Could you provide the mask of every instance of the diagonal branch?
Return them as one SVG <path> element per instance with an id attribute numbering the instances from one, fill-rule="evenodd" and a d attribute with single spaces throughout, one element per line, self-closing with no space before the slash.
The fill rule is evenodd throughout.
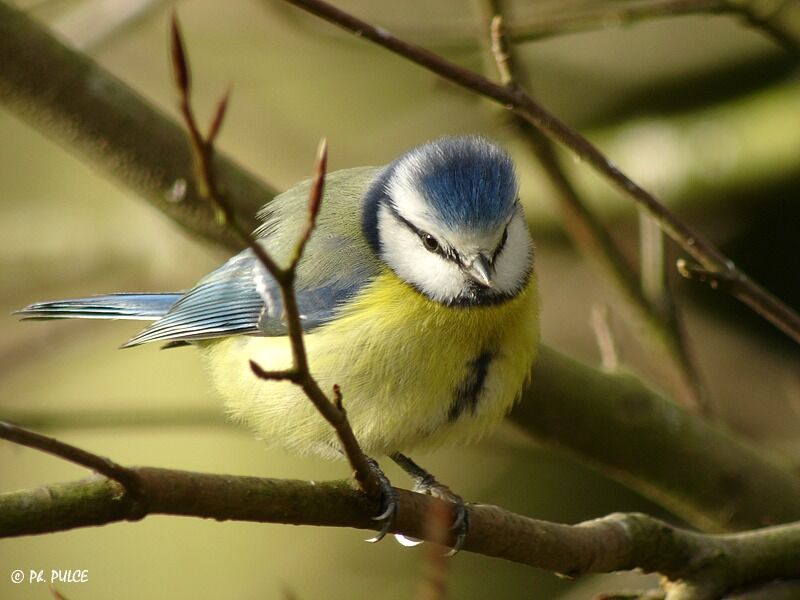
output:
<path id="1" fill-rule="evenodd" d="M 249 364 L 255 375 L 265 380 L 286 379 L 300 386 L 314 406 L 335 430 L 343 451 L 354 470 L 356 480 L 364 492 L 372 498 L 379 498 L 381 491 L 377 477 L 360 447 L 341 404 L 341 392 L 335 386 L 333 402 L 324 393 L 310 372 L 294 285 L 297 266 L 314 227 L 322 199 L 327 160 L 327 143 L 323 140 L 320 145 L 310 192 L 306 223 L 296 243 L 288 265 L 282 268 L 271 258 L 264 248 L 239 221 L 232 205 L 218 183 L 214 167 L 214 139 L 221 127 L 228 101 L 227 92 L 218 104 L 206 137 L 201 133 L 191 105 L 191 78 L 188 60 L 177 18 L 173 15 L 171 26 L 171 53 L 174 78 L 179 94 L 179 105 L 187 127 L 199 190 L 202 196 L 212 203 L 219 223 L 231 229 L 243 244 L 251 250 L 265 268 L 279 284 L 284 314 L 293 358 L 292 369 L 277 373 L 266 372 L 252 360 Z"/>
<path id="2" fill-rule="evenodd" d="M 575 131 L 520 90 L 496 84 L 479 74 L 459 66 L 436 54 L 395 37 L 384 28 L 376 27 L 321 0 L 283 0 L 377 44 L 421 66 L 458 85 L 499 103 L 528 121 L 550 139 L 565 146 L 633 201 L 651 214 L 662 229 L 702 266 L 710 271 L 724 273 L 738 281 L 738 285 L 731 288 L 731 294 L 800 344 L 800 315 L 737 268 L 710 240 L 681 220 L 653 196 L 625 175 L 587 139 Z"/>
<path id="3" fill-rule="evenodd" d="M 669 360 L 680 381 L 678 397 L 688 406 L 705 414 L 709 412 L 707 396 L 696 365 L 688 348 L 677 313 L 672 313 L 670 319 L 644 294 L 636 275 L 608 230 L 581 198 L 559 162 L 553 144 L 520 115 L 513 115 L 511 125 L 539 161 L 553 189 L 560 208 L 565 229 L 584 256 L 599 265 L 651 334 L 650 338 Z M 508 43 L 499 0 L 481 0 L 481 11 L 491 35 L 490 51 L 500 76 L 501 82 L 510 89 L 521 89 L 524 82 L 516 60 L 514 48 Z"/>

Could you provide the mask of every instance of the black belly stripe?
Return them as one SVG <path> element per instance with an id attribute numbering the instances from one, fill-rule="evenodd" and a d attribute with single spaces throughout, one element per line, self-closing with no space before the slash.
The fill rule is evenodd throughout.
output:
<path id="1" fill-rule="evenodd" d="M 455 390 L 453 401 L 448 412 L 448 421 L 453 422 L 463 415 L 465 411 L 469 411 L 472 415 L 476 414 L 477 407 L 485 382 L 491 361 L 495 358 L 495 353 L 485 349 L 476 358 L 469 362 L 467 375 Z"/>

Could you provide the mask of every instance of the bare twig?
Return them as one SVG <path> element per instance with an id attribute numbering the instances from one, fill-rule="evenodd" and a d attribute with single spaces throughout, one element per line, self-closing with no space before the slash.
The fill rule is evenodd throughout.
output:
<path id="1" fill-rule="evenodd" d="M 609 3 L 599 8 L 571 14 L 562 14 L 556 17 L 517 24 L 509 28 L 509 35 L 515 42 L 530 42 L 566 34 L 632 24 L 649 19 L 693 15 L 725 14 L 742 17 L 749 25 L 765 34 L 778 44 L 790 51 L 797 51 L 799 42 L 788 33 L 773 23 L 768 16 L 760 14 L 753 0 L 641 0 L 643 1 Z M 780 6 L 779 1 L 776 8 L 772 13 L 777 13 Z"/>
<path id="2" fill-rule="evenodd" d="M 662 326 L 657 330 L 664 338 L 660 340 L 665 348 L 674 368 L 677 372 L 680 386 L 679 397 L 687 399 L 689 405 L 706 415 L 711 415 L 712 409 L 707 390 L 704 383 L 687 334 L 682 312 L 677 304 L 667 268 L 668 262 L 666 256 L 670 249 L 665 244 L 664 234 L 655 221 L 641 208 L 639 212 L 641 290 L 652 319 L 659 319 Z"/>
<path id="3" fill-rule="evenodd" d="M 740 270 L 704 236 L 682 221 L 653 196 L 625 175 L 590 142 L 521 91 L 496 84 L 479 74 L 459 66 L 429 51 L 399 39 L 383 28 L 376 27 L 320 0 L 283 0 L 373 42 L 423 67 L 456 84 L 497 102 L 523 117 L 552 140 L 563 144 L 636 203 L 650 212 L 665 232 L 702 266 L 710 271 L 724 273 L 738 281 L 731 293 L 794 340 L 800 343 L 800 316 L 794 311 Z"/>
<path id="4" fill-rule="evenodd" d="M 136 472 L 120 465 L 109 459 L 92 453 L 50 437 L 45 436 L 4 421 L 0 421 L 0 438 L 47 453 L 92 470 L 110 479 L 117 481 L 133 499 L 138 500 L 141 496 L 141 483 Z"/>
<path id="5" fill-rule="evenodd" d="M 695 410 L 708 414 L 707 396 L 684 336 L 677 311 L 666 313 L 644 293 L 637 276 L 608 230 L 583 201 L 570 181 L 559 161 L 552 143 L 520 115 L 514 115 L 511 124 L 539 161 L 555 192 L 566 231 L 586 257 L 598 264 L 644 324 L 648 333 L 667 358 L 677 376 L 678 398 L 682 403 Z M 486 22 L 490 21 L 492 54 L 503 84 L 512 89 L 523 89 L 523 74 L 517 66 L 514 50 L 506 38 L 500 0 L 482 0 L 481 7 Z"/>
<path id="6" fill-rule="evenodd" d="M 179 104 L 187 129 L 195 163 L 196 175 L 201 194 L 213 203 L 219 223 L 228 226 L 254 254 L 264 267 L 279 284 L 293 360 L 291 369 L 277 372 L 267 372 L 251 360 L 250 366 L 256 375 L 266 380 L 288 380 L 300 386 L 316 408 L 335 430 L 344 453 L 354 470 L 356 480 L 364 492 L 376 499 L 380 494 L 379 483 L 356 439 L 345 413 L 341 408 L 341 392 L 335 392 L 333 403 L 311 375 L 306 354 L 302 327 L 294 289 L 296 269 L 314 227 L 322 198 L 327 160 L 327 145 L 324 140 L 320 143 L 308 205 L 308 215 L 305 226 L 296 244 L 289 263 L 286 267 L 279 266 L 241 224 L 216 179 L 214 167 L 214 141 L 223 120 L 229 96 L 227 91 L 218 104 L 206 137 L 202 135 L 191 106 L 191 76 L 186 52 L 177 18 L 173 15 L 171 27 L 171 52 L 174 77 L 179 93 Z"/>
<path id="7" fill-rule="evenodd" d="M 128 86 L 85 55 L 67 47 L 48 30 L 22 11 L 5 2 L 0 2 L 0 102 L 13 113 L 80 156 L 100 171 L 126 186 L 169 217 L 182 228 L 217 245 L 223 244 L 230 249 L 241 250 L 241 241 L 227 229 L 222 229 L 215 223 L 209 202 L 201 197 L 192 179 L 192 157 L 180 125 L 147 102 Z M 258 208 L 268 202 L 278 192 L 220 153 L 216 153 L 215 166 L 219 179 L 236 211 L 250 228 L 256 224 L 255 214 Z"/>

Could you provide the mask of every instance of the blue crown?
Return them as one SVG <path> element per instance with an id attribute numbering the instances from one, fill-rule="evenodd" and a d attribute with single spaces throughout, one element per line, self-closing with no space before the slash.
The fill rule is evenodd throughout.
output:
<path id="1" fill-rule="evenodd" d="M 462 136 L 441 138 L 413 149 L 401 156 L 392 166 L 407 168 L 417 183 L 416 187 L 425 197 L 435 218 L 445 225 L 451 227 L 455 225 L 481 229 L 491 229 L 502 225 L 508 217 L 516 200 L 518 189 L 512 160 L 503 149 L 486 139 L 476 136 Z"/>

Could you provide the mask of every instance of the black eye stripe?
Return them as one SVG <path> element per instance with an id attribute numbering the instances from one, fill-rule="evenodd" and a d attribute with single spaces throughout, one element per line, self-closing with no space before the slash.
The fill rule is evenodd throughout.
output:
<path id="1" fill-rule="evenodd" d="M 500 242 L 492 256 L 492 261 L 493 263 L 505 247 L 508 239 L 508 230 L 510 222 L 505 228 Z"/>
<path id="2" fill-rule="evenodd" d="M 387 203 L 387 206 L 394 216 L 410 230 L 418 236 L 426 249 L 429 249 L 425 245 L 424 238 L 427 236 L 434 237 L 423 231 L 399 214 L 395 208 L 391 203 Z M 437 241 L 438 247 L 434 250 L 428 250 L 448 260 L 460 265 L 461 263 L 460 259 L 456 253 L 450 248 L 445 247 Z"/>

